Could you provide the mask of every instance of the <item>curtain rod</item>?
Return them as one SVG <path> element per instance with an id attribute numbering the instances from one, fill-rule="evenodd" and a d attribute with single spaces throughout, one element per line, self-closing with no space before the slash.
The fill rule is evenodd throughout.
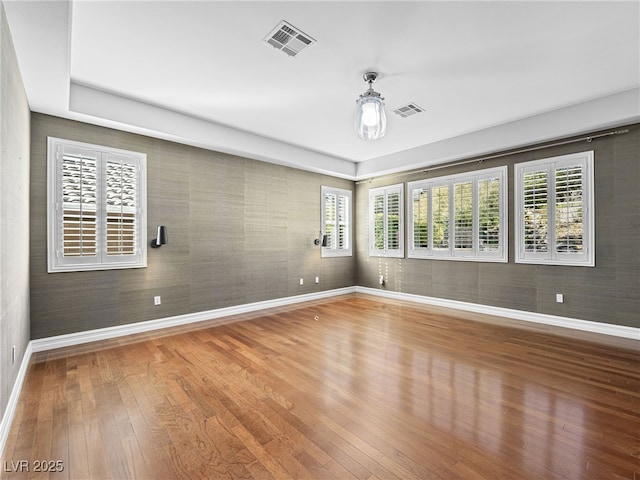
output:
<path id="1" fill-rule="evenodd" d="M 625 134 L 629 132 L 629 128 L 625 128 L 604 133 L 557 142 L 518 149 L 485 156 L 461 161 L 456 161 L 410 171 L 398 173 L 392 173 L 356 182 L 356 184 L 369 183 L 377 178 L 383 178 L 389 176 L 405 176 L 420 173 L 425 173 L 429 171 L 456 166 L 472 163 L 481 163 L 488 160 L 516 154 L 529 152 L 547 148 L 585 141 L 589 143 L 595 139 L 615 135 Z"/>

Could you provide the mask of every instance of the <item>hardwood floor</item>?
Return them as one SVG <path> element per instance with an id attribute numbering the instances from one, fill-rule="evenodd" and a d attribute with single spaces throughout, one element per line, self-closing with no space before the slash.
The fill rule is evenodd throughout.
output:
<path id="1" fill-rule="evenodd" d="M 211 327 L 205 324 L 34 354 L 2 461 L 1 478 L 222 479 L 226 478 L 451 479 L 627 479 L 640 479 L 640 362 L 638 342 L 521 323 L 486 316 L 358 295 L 351 295 L 234 317 L 244 321 Z M 40 473 L 33 471 L 43 459 L 56 473 Z"/>

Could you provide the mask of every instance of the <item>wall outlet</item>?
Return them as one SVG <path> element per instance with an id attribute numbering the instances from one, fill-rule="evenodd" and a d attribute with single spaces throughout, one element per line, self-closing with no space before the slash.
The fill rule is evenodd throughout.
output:
<path id="1" fill-rule="evenodd" d="M 154 305 L 156 306 L 161 305 L 161 296 L 154 296 Z"/>
<path id="2" fill-rule="evenodd" d="M 379 285 L 384 285 L 384 275 L 380 275 L 379 278 Z"/>
<path id="3" fill-rule="evenodd" d="M 318 276 L 316 276 L 315 279 L 315 284 L 319 284 L 320 280 Z"/>
<path id="4" fill-rule="evenodd" d="M 303 286 L 304 284 L 304 279 L 302 278 L 300 278 L 299 283 L 300 286 Z"/>
<path id="5" fill-rule="evenodd" d="M 556 296 L 556 302 L 558 303 L 562 303 L 564 302 L 564 298 L 563 294 L 559 293 L 557 293 Z"/>

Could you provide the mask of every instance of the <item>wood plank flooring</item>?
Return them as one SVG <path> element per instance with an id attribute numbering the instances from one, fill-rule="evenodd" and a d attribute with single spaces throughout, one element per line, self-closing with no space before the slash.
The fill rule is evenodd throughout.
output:
<path id="1" fill-rule="evenodd" d="M 238 322 L 214 326 L 203 324 L 42 353 L 33 356 L 2 462 L 1 478 L 102 479 L 445 479 L 486 480 L 543 479 L 640 479 L 640 361 L 638 342 L 537 326 L 480 315 L 354 294 L 235 317 Z M 37 467 L 62 471 L 34 472 Z"/>

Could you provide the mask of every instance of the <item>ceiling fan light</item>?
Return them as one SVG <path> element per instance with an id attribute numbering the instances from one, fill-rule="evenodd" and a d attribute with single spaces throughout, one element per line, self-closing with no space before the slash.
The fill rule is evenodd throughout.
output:
<path id="1" fill-rule="evenodd" d="M 386 131 L 386 115 L 384 109 L 384 100 L 379 93 L 375 92 L 372 88 L 372 84 L 376 77 L 376 73 L 367 73 L 364 78 L 369 84 L 369 89 L 359 97 L 356 101 L 357 106 L 354 121 L 354 125 L 356 133 L 362 140 L 375 140 L 383 137 Z"/>
<path id="2" fill-rule="evenodd" d="M 363 102 L 361 105 L 362 116 L 361 120 L 363 124 L 367 127 L 373 127 L 377 125 L 380 121 L 380 110 L 378 107 L 377 102 Z"/>
<path id="3" fill-rule="evenodd" d="M 355 129 L 358 136 L 364 140 L 374 140 L 383 137 L 386 131 L 386 117 L 384 109 L 384 103 L 380 97 L 374 97 L 366 96 L 357 100 L 357 108 L 355 118 Z"/>

